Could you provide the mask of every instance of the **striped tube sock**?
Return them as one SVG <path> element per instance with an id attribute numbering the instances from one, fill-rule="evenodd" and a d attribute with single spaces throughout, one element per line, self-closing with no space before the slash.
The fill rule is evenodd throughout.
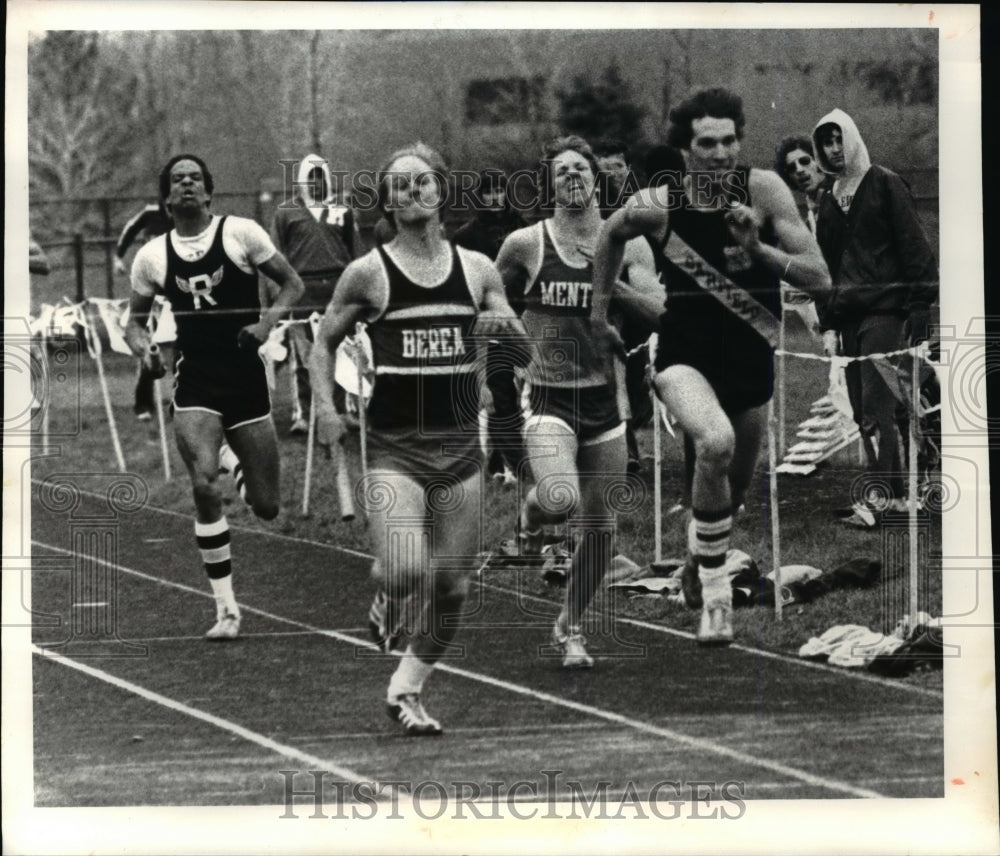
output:
<path id="1" fill-rule="evenodd" d="M 693 508 L 691 523 L 689 529 L 689 546 L 693 555 L 701 568 L 711 568 L 720 567 L 724 564 L 732 527 L 732 514 L 729 508 L 716 511 L 709 511 Z"/>
<path id="2" fill-rule="evenodd" d="M 244 473 L 241 463 L 231 448 L 226 442 L 220 448 L 219 454 L 220 470 L 223 472 L 231 473 L 234 479 L 237 490 L 244 502 L 248 502 L 246 492 Z"/>
<path id="3" fill-rule="evenodd" d="M 720 602 L 731 602 L 731 589 L 725 564 L 732 524 L 731 510 L 707 511 L 694 508 L 689 535 L 693 555 L 699 566 L 698 575 L 702 585 L 703 597 L 706 608 Z"/>
<path id="4" fill-rule="evenodd" d="M 240 614 L 232 587 L 230 535 L 227 519 L 223 516 L 218 521 L 211 523 L 195 522 L 195 535 L 200 554 L 215 597 L 218 615 L 229 612 L 235 615 Z"/>

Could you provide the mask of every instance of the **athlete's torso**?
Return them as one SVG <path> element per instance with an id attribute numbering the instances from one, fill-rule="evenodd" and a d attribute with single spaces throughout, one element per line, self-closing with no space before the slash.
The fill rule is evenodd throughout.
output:
<path id="1" fill-rule="evenodd" d="M 697 209 L 684 194 L 682 206 L 670 212 L 670 229 L 719 273 L 748 293 L 777 319 L 781 316 L 779 280 L 770 269 L 753 258 L 731 235 L 725 217 L 725 209 Z M 687 273 L 671 261 L 661 249 L 659 261 L 663 269 L 667 295 L 667 313 L 673 320 L 705 335 L 717 333 L 725 340 L 742 341 L 747 335 L 759 339 L 759 335 L 706 291 Z M 746 205 L 752 207 L 749 189 L 749 167 L 737 167 L 738 186 L 746 188 Z M 760 236 L 763 243 L 776 244 L 773 229 L 769 228 Z"/>
<path id="2" fill-rule="evenodd" d="M 376 429 L 414 426 L 418 428 L 445 429 L 476 426 L 479 404 L 479 392 L 476 371 L 476 347 L 471 336 L 477 312 L 459 252 L 451 246 L 451 270 L 438 284 L 428 287 L 417 284 L 403 272 L 383 246 L 372 251 L 377 254 L 388 280 L 388 303 L 382 315 L 369 325 L 376 376 L 375 388 L 368 412 L 372 427 Z"/>
<path id="3" fill-rule="evenodd" d="M 590 320 L 592 305 L 592 267 L 589 262 L 572 263 L 565 258 L 552 236 L 551 221 L 545 220 L 532 227 L 540 244 L 541 263 L 537 274 L 526 288 L 522 318 L 540 356 L 531 368 L 531 378 L 533 382 L 554 386 L 594 386 L 606 384 L 606 377 L 596 370 L 592 357 Z"/>
<path id="4" fill-rule="evenodd" d="M 260 308 L 257 273 L 244 271 L 231 259 L 223 246 L 223 232 L 227 217 L 218 220 L 214 236 L 207 252 L 196 260 L 184 260 L 176 251 L 169 232 L 165 237 L 166 253 L 166 274 L 163 286 L 165 296 L 170 302 L 176 319 L 178 349 L 186 356 L 198 354 L 215 359 L 241 355 L 237 339 L 240 329 L 259 320 Z"/>

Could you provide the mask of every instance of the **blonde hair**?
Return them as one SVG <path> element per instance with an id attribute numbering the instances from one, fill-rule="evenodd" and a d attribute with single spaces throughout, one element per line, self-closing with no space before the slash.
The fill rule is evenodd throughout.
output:
<path id="1" fill-rule="evenodd" d="M 378 206 L 384 217 L 391 218 L 387 208 L 388 197 L 386 185 L 386 180 L 390 174 L 392 165 L 401 158 L 410 156 L 418 158 L 428 164 L 429 170 L 439 178 L 443 191 L 439 209 L 444 206 L 448 197 L 448 169 L 442 154 L 420 140 L 394 151 L 378 171 Z"/>

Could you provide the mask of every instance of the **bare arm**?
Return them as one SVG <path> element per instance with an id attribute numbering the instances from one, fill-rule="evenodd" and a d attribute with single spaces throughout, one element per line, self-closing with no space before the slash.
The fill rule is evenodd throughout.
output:
<path id="1" fill-rule="evenodd" d="M 272 305 L 280 292 L 280 286 L 269 277 L 265 275 L 260 277 L 259 294 L 262 307 L 267 307 Z M 284 255 L 286 251 L 284 236 L 284 230 L 281 218 L 281 208 L 275 214 L 269 232 L 269 236 L 278 253 Z"/>
<path id="2" fill-rule="evenodd" d="M 626 246 L 629 240 L 645 235 L 662 236 L 668 227 L 668 209 L 656 188 L 641 191 L 629 199 L 626 206 L 616 212 L 603 224 L 596 244 L 593 262 L 593 299 L 592 319 L 606 321 L 608 307 L 625 258 Z"/>
<path id="3" fill-rule="evenodd" d="M 304 286 L 299 276 L 279 251 L 272 256 L 258 266 L 258 270 L 275 283 L 279 289 L 270 306 L 262 311 L 260 321 L 244 328 L 240 334 L 241 343 L 248 343 L 246 337 L 250 335 L 258 347 L 267 340 L 271 330 L 290 308 L 298 302 L 304 291 Z"/>
<path id="4" fill-rule="evenodd" d="M 800 217 L 789 189 L 775 173 L 763 170 L 752 170 L 750 188 L 755 207 L 740 206 L 726 214 L 730 232 L 751 256 L 769 267 L 777 276 L 819 300 L 824 300 L 829 296 L 831 281 L 827 267 L 815 238 Z M 762 243 L 759 236 L 760 225 L 768 221 L 772 224 L 778 240 L 778 248 Z"/>
<path id="5" fill-rule="evenodd" d="M 148 263 L 147 255 L 149 251 L 144 247 L 137 255 L 132 266 L 129 319 L 124 332 L 125 339 L 133 353 L 141 358 L 145 367 L 150 369 L 149 350 L 151 338 L 148 326 L 148 318 L 153 306 L 156 294 L 162 290 L 162 283 L 157 281 L 156 266 Z"/>
<path id="6" fill-rule="evenodd" d="M 501 275 L 485 255 L 475 252 L 466 255 L 475 270 L 476 280 L 481 290 L 479 301 L 479 314 L 475 322 L 474 337 L 500 342 L 517 353 L 521 353 L 525 359 L 530 360 L 532 356 L 532 347 L 524 324 L 509 304 Z"/>
<path id="7" fill-rule="evenodd" d="M 524 307 L 524 295 L 528 285 L 529 269 L 535 239 L 529 230 L 523 229 L 513 233 L 506 238 L 498 253 L 495 266 L 499 272 L 507 302 L 516 315 L 520 315 Z"/>
<path id="8" fill-rule="evenodd" d="M 663 311 L 666 297 L 664 285 L 656 274 L 652 251 L 647 241 L 643 238 L 629 240 L 625 247 L 623 268 L 627 275 L 627 282 L 619 280 L 614 286 L 613 297 L 617 306 L 633 321 L 651 333 L 658 329 L 659 318 Z"/>

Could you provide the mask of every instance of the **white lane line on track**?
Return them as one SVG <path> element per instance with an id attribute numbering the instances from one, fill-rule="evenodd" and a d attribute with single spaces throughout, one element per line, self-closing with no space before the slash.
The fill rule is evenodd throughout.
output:
<path id="1" fill-rule="evenodd" d="M 137 644 L 154 643 L 188 642 L 193 641 L 203 641 L 205 637 L 201 635 L 190 635 L 130 638 L 124 641 Z M 295 631 L 248 632 L 240 632 L 240 639 L 265 638 L 298 637 L 312 636 L 316 633 L 311 630 L 297 630 Z M 366 628 L 338 628 L 338 632 L 351 633 L 360 633 L 365 632 Z"/>
<path id="2" fill-rule="evenodd" d="M 352 770 L 287 745 L 280 743 L 226 719 L 190 706 L 96 668 L 32 644 L 32 653 L 75 670 L 174 711 L 205 722 L 299 763 L 309 765 L 309 769 L 327 770 L 352 783 L 370 782 L 372 780 Z"/>
<path id="3" fill-rule="evenodd" d="M 823 672 L 850 680 L 856 680 L 915 694 L 942 699 L 943 692 L 898 681 L 863 672 L 833 667 L 821 662 L 811 661 L 780 653 L 734 643 L 728 649 L 787 663 L 800 667 Z M 237 524 L 230 523 L 230 529 L 331 550 L 374 561 L 375 556 L 336 545 Z M 656 632 L 688 639 L 695 639 L 694 634 L 659 624 L 619 616 L 615 616 L 616 621 Z M 144 509 L 188 520 L 192 517 L 169 509 L 148 505 Z M 482 586 L 503 592 L 522 594 L 512 589 L 481 581 Z M 523 595 L 539 602 L 557 605 L 552 601 L 532 595 Z M 79 493 L 103 499 L 103 495 L 80 489 Z M 41 485 L 43 481 L 33 477 L 32 482 Z"/>
<path id="4" fill-rule="evenodd" d="M 357 557 L 374 561 L 374 556 L 350 548 L 327 544 L 298 537 L 245 525 L 235 524 L 230 521 L 229 526 L 230 530 L 239 531 L 271 537 L 276 539 L 313 545 L 331 549 Z M 139 510 L 153 511 L 189 521 L 193 521 L 193 515 L 179 512 L 173 510 L 151 505 L 145 505 Z M 83 495 L 107 501 L 105 495 L 77 487 L 76 492 Z M 30 482 L 41 487 L 45 480 L 33 477 Z"/>
<path id="5" fill-rule="evenodd" d="M 802 782 L 857 797 L 884 798 L 884 794 L 834 779 L 812 774 L 784 764 L 756 757 L 701 738 L 694 737 L 604 709 L 562 698 L 553 694 L 450 665 L 442 661 L 437 664 L 437 670 L 491 686 L 623 726 L 629 729 L 656 736 L 708 753 L 728 758 L 753 767 L 763 768 Z M 379 650 L 374 643 L 332 630 L 324 629 L 240 603 L 241 610 L 317 633 L 356 646 L 375 651 Z M 207 598 L 214 597 L 211 593 L 95 557 L 93 563 L 117 569 L 136 577 Z M 32 540 L 32 545 L 66 554 L 72 553 L 62 548 Z"/>
<path id="6" fill-rule="evenodd" d="M 728 645 L 728 650 L 737 650 L 768 659 L 772 659 L 842 677 L 847 677 L 866 682 L 936 698 L 943 698 L 943 693 L 939 691 L 895 681 L 864 672 L 857 672 L 836 668 L 820 662 L 795 658 L 779 653 L 735 643 Z M 614 615 L 616 622 L 695 641 L 695 634 L 666 626 L 624 616 Z M 558 606 L 551 601 L 541 597 L 492 583 L 480 582 L 483 587 L 537 602 Z"/>

